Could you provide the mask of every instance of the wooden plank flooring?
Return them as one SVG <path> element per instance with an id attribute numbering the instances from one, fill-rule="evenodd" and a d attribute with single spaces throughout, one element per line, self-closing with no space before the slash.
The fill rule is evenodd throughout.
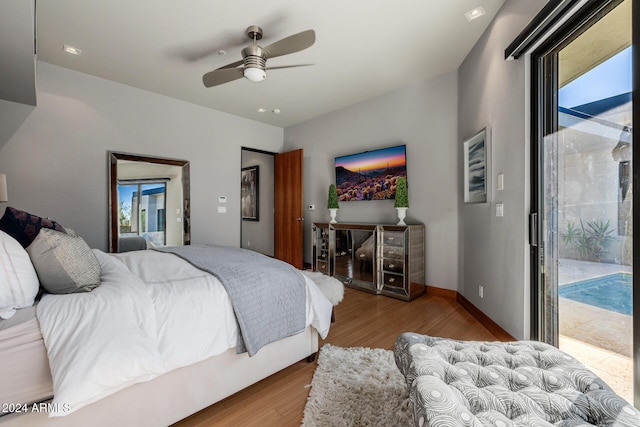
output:
<path id="1" fill-rule="evenodd" d="M 345 347 L 359 346 L 392 349 L 398 334 L 409 331 L 429 335 L 468 340 L 509 340 L 507 335 L 494 335 L 453 299 L 438 296 L 426 295 L 409 302 L 402 301 L 346 288 L 344 301 L 335 308 L 336 319 L 326 340 L 320 341 L 320 347 L 325 343 Z M 300 426 L 309 389 L 316 363 L 301 361 L 174 425 L 176 427 L 234 426 Z"/>

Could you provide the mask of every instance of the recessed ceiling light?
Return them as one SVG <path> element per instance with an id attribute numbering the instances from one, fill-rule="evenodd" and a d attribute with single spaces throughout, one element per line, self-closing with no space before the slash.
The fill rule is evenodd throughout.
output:
<path id="1" fill-rule="evenodd" d="M 64 44 L 63 47 L 63 51 L 67 53 L 79 56 L 82 54 L 82 50 L 70 45 Z"/>
<path id="2" fill-rule="evenodd" d="M 473 20 L 478 18 L 486 14 L 484 8 L 480 6 L 473 9 L 469 11 L 464 14 L 465 18 L 470 22 Z"/>
<path id="3" fill-rule="evenodd" d="M 256 110 L 260 113 L 262 113 L 266 112 L 266 109 L 264 108 L 258 108 L 258 110 Z"/>
<path id="4" fill-rule="evenodd" d="M 276 108 L 277 109 L 273 109 L 272 112 L 273 114 L 277 114 L 276 115 L 281 113 L 281 110 Z"/>

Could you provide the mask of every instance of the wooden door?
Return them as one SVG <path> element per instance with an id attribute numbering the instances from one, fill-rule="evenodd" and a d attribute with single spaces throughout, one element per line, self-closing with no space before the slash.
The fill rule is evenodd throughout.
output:
<path id="1" fill-rule="evenodd" d="M 274 200 L 275 211 L 274 216 L 274 251 L 275 257 L 288 263 L 299 269 L 303 269 L 303 232 L 304 228 L 303 207 L 303 149 L 292 151 L 275 155 L 275 175 L 274 179 L 275 183 Z"/>

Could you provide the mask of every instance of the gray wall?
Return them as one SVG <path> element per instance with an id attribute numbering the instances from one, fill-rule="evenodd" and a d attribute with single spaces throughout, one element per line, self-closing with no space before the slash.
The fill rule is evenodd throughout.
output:
<path id="1" fill-rule="evenodd" d="M 0 80 L 0 99 L 35 106 L 36 102 L 35 67 L 36 57 L 34 50 L 35 28 L 35 0 L 3 0 L 0 4 L 0 57 L 0 69 L 2 73 Z"/>
<path id="2" fill-rule="evenodd" d="M 408 223 L 424 223 L 426 227 L 426 280 L 429 285 L 456 290 L 458 285 L 458 195 L 460 188 L 457 171 L 458 166 L 457 135 L 457 73 L 453 72 L 326 115 L 286 129 L 284 135 L 286 150 L 304 148 L 305 200 L 305 262 L 311 262 L 311 230 L 313 222 L 328 222 L 327 198 L 328 186 L 335 182 L 334 161 L 335 156 L 406 143 L 409 200 Z M 337 216 L 338 222 L 377 223 L 395 224 L 398 220 L 392 201 L 355 201 L 341 203 Z M 317 206 L 315 211 L 307 210 L 309 203 Z"/>
<path id="3" fill-rule="evenodd" d="M 492 193 L 491 202 L 484 204 L 465 204 L 460 195 L 460 281 L 459 292 L 517 339 L 529 338 L 529 274 L 528 215 L 530 211 L 529 170 L 530 149 L 528 132 L 529 98 L 526 89 L 530 83 L 526 80 L 527 60 L 504 61 L 504 50 L 546 2 L 541 0 L 507 0 L 498 14 L 459 69 L 458 131 L 460 138 L 458 159 L 459 177 L 462 178 L 462 142 L 486 126 L 491 128 L 492 169 L 490 174 Z M 496 191 L 496 175 L 504 173 L 504 191 Z M 499 202 L 504 203 L 504 218 L 495 218 L 495 205 Z M 478 285 L 484 286 L 484 299 L 478 297 Z"/>
<path id="4" fill-rule="evenodd" d="M 240 195 L 239 174 L 241 163 L 241 147 L 250 141 L 256 148 L 277 152 L 283 149 L 283 129 L 202 107 L 48 64 L 37 62 L 38 106 L 26 117 L 20 112 L 15 115 L 17 120 L 23 120 L 5 142 L 0 140 L 0 172 L 7 174 L 9 205 L 58 220 L 62 224 L 75 229 L 92 247 L 107 250 L 107 151 L 112 150 L 189 160 L 191 164 L 191 202 L 192 242 L 197 243 L 211 243 L 239 246 L 240 224 Z M 227 196 L 227 214 L 217 214 L 218 196 Z M 11 109 L 11 103 L 4 103 L 1 108 Z"/>
<path id="5" fill-rule="evenodd" d="M 274 256 L 274 155 L 262 153 L 246 150 L 242 150 L 242 167 L 255 166 L 259 166 L 259 221 L 242 220 L 241 233 L 241 247 L 259 252 L 269 256 Z"/>

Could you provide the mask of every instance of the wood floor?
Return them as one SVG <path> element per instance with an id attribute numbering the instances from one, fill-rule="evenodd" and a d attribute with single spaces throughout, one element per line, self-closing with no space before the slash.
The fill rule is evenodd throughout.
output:
<path id="1" fill-rule="evenodd" d="M 498 333 L 494 335 L 453 299 L 438 296 L 426 295 L 409 302 L 402 301 L 346 288 L 344 301 L 335 308 L 336 322 L 332 324 L 327 340 L 320 341 L 320 347 L 325 343 L 345 347 L 359 346 L 392 349 L 398 334 L 409 331 L 429 335 L 468 340 L 508 340 L 509 336 Z M 301 361 L 174 425 L 178 427 L 233 426 L 299 426 L 308 394 L 316 362 Z"/>

